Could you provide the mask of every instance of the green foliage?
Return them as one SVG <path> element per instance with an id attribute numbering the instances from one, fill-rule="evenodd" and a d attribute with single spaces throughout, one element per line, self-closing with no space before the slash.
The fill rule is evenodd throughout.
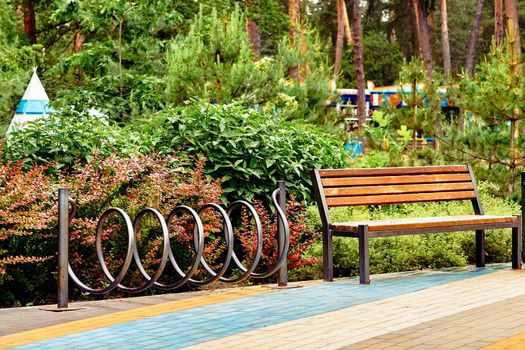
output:
<path id="1" fill-rule="evenodd" d="M 398 79 L 398 75 L 405 57 L 396 41 L 389 41 L 384 33 L 376 31 L 363 32 L 363 50 L 364 68 L 366 79 L 373 81 L 376 86 L 392 85 Z M 351 48 L 344 52 L 342 63 L 342 73 L 337 84 L 341 87 L 355 87 L 355 67 L 353 61 L 353 49 Z"/>
<path id="2" fill-rule="evenodd" d="M 168 86 L 167 95 L 169 100 L 175 102 L 182 102 L 192 98 L 201 98 L 211 101 L 230 103 L 233 99 L 242 98 L 247 103 L 260 103 L 265 101 L 275 94 L 276 84 L 279 80 L 282 69 L 274 59 L 266 59 L 258 65 L 253 58 L 250 45 L 246 33 L 244 21 L 244 15 L 237 6 L 229 16 L 221 15 L 214 9 L 210 15 L 205 16 L 202 9 L 192 24 L 188 35 L 178 36 L 169 48 L 167 53 L 168 69 L 166 78 Z"/>
<path id="3" fill-rule="evenodd" d="M 397 120 L 412 129 L 421 131 L 427 135 L 435 135 L 440 133 L 440 124 L 444 118 L 441 108 L 441 101 L 444 96 L 439 91 L 439 87 L 445 84 L 442 77 L 435 71 L 432 79 L 427 79 L 423 63 L 420 59 L 414 59 L 403 65 L 399 75 L 399 82 L 401 85 L 399 92 L 402 102 L 410 108 L 390 108 L 389 112 L 397 114 Z"/>
<path id="4" fill-rule="evenodd" d="M 223 178 L 224 191 L 229 199 L 245 198 L 250 199 L 256 196 L 265 199 L 275 187 L 277 180 L 284 179 L 290 191 L 300 198 L 311 199 L 310 189 L 311 185 L 310 171 L 315 167 L 335 168 L 345 166 L 344 154 L 337 141 L 317 128 L 296 123 L 283 122 L 272 116 L 244 107 L 239 103 L 227 105 L 212 105 L 205 102 L 201 102 L 169 112 L 158 149 L 164 152 L 170 152 L 182 148 L 187 152 L 206 155 L 207 160 L 206 173 L 215 178 Z"/>
<path id="5" fill-rule="evenodd" d="M 69 105 L 74 105 L 78 108 L 97 108 L 113 119 L 126 120 L 148 114 L 165 106 L 161 91 L 166 90 L 161 78 L 165 71 L 164 55 L 166 41 L 182 28 L 183 17 L 176 9 L 177 2 L 163 0 L 153 2 L 101 1 L 67 1 L 55 0 L 46 11 L 48 17 L 44 22 L 49 29 L 42 41 L 56 46 L 69 45 L 79 33 L 85 40 L 79 51 L 54 50 L 48 53 L 47 61 L 48 69 L 42 79 L 52 100 L 56 97 Z"/>
<path id="6" fill-rule="evenodd" d="M 276 59 L 285 70 L 280 73 L 284 75 L 279 81 L 284 82 L 280 95 L 265 106 L 266 110 L 270 106 L 276 110 L 282 118 L 290 120 L 295 119 L 308 121 L 320 125 L 334 125 L 337 120 L 335 111 L 327 108 L 327 101 L 335 99 L 330 88 L 333 74 L 327 56 L 323 51 L 324 48 L 316 31 L 306 28 L 301 28 L 301 36 L 297 43 L 292 43 L 289 37 L 284 37 L 279 45 Z M 284 78 L 293 70 L 297 70 L 297 79 Z M 293 101 L 293 109 L 290 104 L 287 100 Z M 286 104 L 279 103 L 284 100 Z"/>
<path id="7" fill-rule="evenodd" d="M 414 133 L 440 137 L 442 133 L 442 123 L 445 117 L 440 105 L 444 94 L 440 89 L 441 81 L 439 75 L 435 76 L 433 80 L 429 80 L 425 76 L 424 68 L 420 60 L 415 60 L 404 64 L 399 75 L 400 86 L 398 93 L 404 107 L 391 106 L 387 103 L 383 104 L 380 110 L 374 112 L 373 123 L 365 127 L 366 135 L 370 151 L 363 156 L 353 159 L 353 165 L 357 167 L 379 167 L 409 165 L 419 165 L 442 164 L 445 160 L 439 152 L 429 149 L 416 150 L 413 144 Z"/>
<path id="8" fill-rule="evenodd" d="M 376 125 L 374 126 L 367 125 L 365 129 L 369 138 L 371 145 L 388 153 L 392 152 L 395 154 L 400 154 L 405 148 L 413 134 L 412 130 L 407 129 L 406 125 L 401 125 L 400 130 L 391 130 L 393 118 L 392 116 L 379 111 L 374 111 L 372 119 Z"/>
<path id="9" fill-rule="evenodd" d="M 246 103 L 258 106 L 269 112 L 277 113 L 283 119 L 299 119 L 317 123 L 332 125 L 335 120 L 335 113 L 326 108 L 326 102 L 332 95 L 329 86 L 331 72 L 327 63 L 327 56 L 321 51 L 322 47 L 318 38 L 313 31 L 302 36 L 300 45 L 293 45 L 286 36 L 280 41 L 275 57 L 264 57 L 259 60 L 254 58 L 246 32 L 244 13 L 237 7 L 228 15 L 213 10 L 209 16 L 204 14 L 202 8 L 193 22 L 188 35 L 178 36 L 168 49 L 167 96 L 168 101 L 179 103 L 194 98 L 198 98 L 217 103 L 229 103 L 240 98 Z M 296 80 L 288 78 L 288 72 L 295 66 L 299 72 L 300 78 Z"/>
<path id="10" fill-rule="evenodd" d="M 519 150 L 523 149 L 524 143 L 523 133 L 515 131 L 523 127 L 525 100 L 525 80 L 519 71 L 523 65 L 513 61 L 508 42 L 502 47 L 493 46 L 491 55 L 487 56 L 479 65 L 473 77 L 464 74 L 457 90 L 456 102 L 458 106 L 469 112 L 464 132 L 460 132 L 455 122 L 448 126 L 446 135 L 449 140 L 447 151 L 449 157 L 477 164 L 483 177 L 500 185 L 500 193 L 504 193 L 507 185 L 506 191 L 509 195 L 514 192 L 516 177 L 516 168 L 522 167 L 525 163 L 525 158 Z"/>
<path id="11" fill-rule="evenodd" d="M 525 82 L 521 75 L 517 74 L 519 68 L 517 63 L 512 62 L 511 51 L 507 42 L 504 47 L 498 47 L 494 45 L 489 55 L 478 65 L 475 73 L 472 77 L 467 74 L 463 75 L 459 85 L 457 101 L 458 106 L 480 117 L 488 127 L 493 127 L 501 123 L 501 121 L 508 121 L 515 118 L 519 119 L 523 117 L 521 114 L 517 115 L 516 111 L 525 109 L 525 90 L 524 86 Z"/>
<path id="12" fill-rule="evenodd" d="M 370 240 L 370 256 L 371 273 L 379 273 L 459 266 L 475 263 L 475 237 L 473 232 L 467 233 L 450 233 L 379 238 Z M 373 207 L 348 207 L 331 209 L 331 217 L 334 222 L 347 222 L 365 220 L 376 220 L 392 218 L 413 217 L 424 217 L 454 215 L 473 215 L 472 205 L 468 201 L 454 202 L 428 203 L 419 203 L 399 205 L 389 205 Z M 358 275 L 358 254 L 357 239 L 334 237 L 334 267 L 336 276 Z M 486 241 L 487 263 L 510 261 L 511 256 L 511 237 L 510 230 L 487 230 Z M 480 182 L 479 188 L 486 215 L 508 215 L 520 213 L 520 206 L 514 202 L 502 199 L 491 194 L 491 184 Z M 317 207 L 309 207 L 308 214 L 310 223 L 317 230 L 322 229 Z M 309 253 L 309 256 L 322 258 L 322 243 L 318 242 Z"/>
<path id="13" fill-rule="evenodd" d="M 62 108 L 59 113 L 53 113 L 50 117 L 37 120 L 18 130 L 8 136 L 5 154 L 6 159 L 13 160 L 22 160 L 27 164 L 33 164 L 44 165 L 53 164 L 54 169 L 71 168 L 75 163 L 79 162 L 83 164 L 90 159 L 95 151 L 104 156 L 109 156 L 114 153 L 130 156 L 141 153 L 145 154 L 151 150 L 147 145 L 142 136 L 131 131 L 125 132 L 118 126 L 103 117 L 96 117 L 68 108 Z"/>
<path id="14" fill-rule="evenodd" d="M 395 166 L 401 166 L 406 159 L 407 147 L 413 135 L 413 131 L 408 129 L 405 125 L 401 125 L 399 129 L 395 129 L 392 124 L 394 120 L 394 115 L 380 111 L 374 111 L 372 118 L 372 123 L 365 125 L 365 133 L 367 140 L 367 153 L 352 159 L 352 166 L 360 168 L 369 168 Z"/>
<path id="15" fill-rule="evenodd" d="M 243 1 L 245 8 L 246 16 L 257 23 L 263 38 L 263 45 L 261 50 L 262 54 L 275 54 L 279 38 L 286 34 L 289 28 L 289 21 L 285 7 L 279 0 L 259 0 L 257 1 Z"/>

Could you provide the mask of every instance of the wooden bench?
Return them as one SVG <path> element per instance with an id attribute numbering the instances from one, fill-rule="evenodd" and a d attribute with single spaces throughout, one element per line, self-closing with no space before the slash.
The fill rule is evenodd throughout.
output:
<path id="1" fill-rule="evenodd" d="M 362 169 L 314 169 L 313 174 L 313 188 L 321 218 L 323 234 L 324 281 L 333 281 L 332 236 L 358 237 L 360 284 L 370 284 L 369 269 L 369 239 L 378 237 L 463 231 L 475 231 L 476 239 L 476 266 L 481 267 L 485 266 L 484 229 L 512 228 L 512 268 L 521 269 L 521 216 L 490 216 L 484 214 L 472 169 L 467 165 L 455 165 L 451 166 L 436 166 Z M 445 201 L 470 200 L 473 206 L 474 215 L 399 219 L 334 223 L 330 219 L 329 207 L 395 204 L 403 203 Z"/>

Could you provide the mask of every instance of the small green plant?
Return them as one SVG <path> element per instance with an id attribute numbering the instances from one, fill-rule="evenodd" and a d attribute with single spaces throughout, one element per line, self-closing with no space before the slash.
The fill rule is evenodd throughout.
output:
<path id="1" fill-rule="evenodd" d="M 354 167 L 377 167 L 398 166 L 402 164 L 404 159 L 407 148 L 413 134 L 412 130 L 408 129 L 406 125 L 401 125 L 399 129 L 395 129 L 393 124 L 394 120 L 394 115 L 381 111 L 374 111 L 373 116 L 373 122 L 365 127 L 369 148 L 369 150 L 365 156 L 357 157 L 353 160 Z"/>

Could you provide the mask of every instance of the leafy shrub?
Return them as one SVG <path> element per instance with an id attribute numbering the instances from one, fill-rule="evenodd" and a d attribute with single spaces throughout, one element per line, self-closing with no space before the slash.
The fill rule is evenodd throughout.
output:
<path id="1" fill-rule="evenodd" d="M 55 200 L 50 194 L 53 188 L 52 179 L 46 176 L 45 167 L 34 167 L 24 172 L 22 161 L 0 163 L 0 292 L 0 305 L 12 304 L 23 295 L 27 295 L 29 290 L 37 289 L 40 283 L 52 283 L 53 276 L 47 273 L 50 260 L 54 254 L 55 241 L 51 232 L 54 227 L 53 216 L 56 210 Z M 2 158 L 2 145 L 0 141 L 0 161 Z"/>
<path id="2" fill-rule="evenodd" d="M 317 263 L 319 263 L 319 259 L 306 257 L 304 253 L 311 247 L 313 243 L 319 239 L 319 233 L 314 231 L 308 224 L 307 217 L 304 204 L 298 201 L 292 196 L 286 207 L 286 215 L 289 223 L 290 233 L 290 245 L 288 255 L 288 268 L 292 270 Z M 279 257 L 278 250 L 277 220 L 275 216 L 271 216 L 268 211 L 261 202 L 255 201 L 254 206 L 263 224 L 263 250 L 257 271 L 266 271 L 277 263 Z M 256 234 L 250 217 L 244 209 L 241 216 L 241 224 L 236 234 L 249 258 L 255 254 L 256 246 L 256 242 L 253 238 Z"/>
<path id="3" fill-rule="evenodd" d="M 222 191 L 219 183 L 203 176 L 203 160 L 194 161 L 184 157 L 151 155 L 132 158 L 113 156 L 107 158 L 97 155 L 85 166 L 60 179 L 61 184 L 70 188 L 71 196 L 76 199 L 79 206 L 79 213 L 71 224 L 71 264 L 76 271 L 80 271 L 84 279 L 94 283 L 102 278 L 95 254 L 94 235 L 97 219 L 108 206 L 119 206 L 133 218 L 138 212 L 146 207 L 156 208 L 166 217 L 175 206 L 183 204 L 197 208 L 208 202 L 218 202 Z M 139 246 L 144 266 L 149 273 L 153 273 L 159 262 L 158 246 L 162 241 L 157 222 L 151 217 L 146 217 L 141 224 L 139 234 Z M 114 271 L 118 269 L 126 252 L 126 235 L 120 221 L 112 217 L 105 226 L 104 250 L 110 270 Z M 182 267 L 193 258 L 189 256 L 181 261 L 180 255 L 192 250 L 193 226 L 189 218 L 183 217 L 174 223 L 171 234 L 177 244 L 175 256 Z M 204 213 L 203 217 L 206 233 L 211 243 L 207 241 L 205 255 L 210 260 L 215 260 L 209 256 L 221 255 L 219 240 L 214 235 L 218 230 L 219 222 L 213 214 Z M 138 285 L 143 281 L 138 271 L 131 269 L 125 283 Z"/>
<path id="4" fill-rule="evenodd" d="M 87 113 L 68 108 L 62 108 L 59 113 L 53 114 L 47 118 L 37 120 L 10 134 L 7 141 L 6 158 L 12 160 L 24 159 L 27 164 L 53 164 L 54 169 L 70 168 L 77 162 L 84 164 L 90 159 L 96 148 L 101 155 L 108 156 L 116 152 L 125 156 L 129 156 L 150 151 L 147 147 L 140 147 L 148 142 L 141 142 L 141 136 L 130 131 L 126 132 L 103 117 L 92 116 Z"/>
<path id="5" fill-rule="evenodd" d="M 164 156 L 153 154 L 128 158 L 116 155 L 106 157 L 96 152 L 84 165 L 76 163 L 70 171 L 60 171 L 56 180 L 54 175 L 50 175 L 47 166 L 34 167 L 24 171 L 23 161 L 13 162 L 8 161 L 0 167 L 0 283 L 0 306 L 8 306 L 34 303 L 53 302 L 56 291 L 56 194 L 58 186 L 68 188 L 71 196 L 79 204 L 79 211 L 70 226 L 70 262 L 77 275 L 88 285 L 99 286 L 105 283 L 95 252 L 95 235 L 98 218 L 107 207 L 116 206 L 125 210 L 133 219 L 139 211 L 146 207 L 156 208 L 166 217 L 175 206 L 182 204 L 197 208 L 208 202 L 219 203 L 222 190 L 219 180 L 214 180 L 204 175 L 205 160 L 181 156 Z M 102 237 L 103 254 L 110 270 L 114 273 L 119 270 L 126 252 L 127 234 L 119 217 L 111 215 L 104 225 Z M 307 227 L 303 207 L 291 200 L 288 211 L 292 233 L 290 269 L 309 262 L 301 259 L 302 252 L 309 247 L 315 234 Z M 152 275 L 160 260 L 159 248 L 162 241 L 158 224 L 153 217 L 147 216 L 142 220 L 138 233 L 138 247 L 144 267 Z M 170 224 L 171 244 L 179 265 L 183 269 L 191 265 L 194 259 L 193 236 L 193 221 L 186 215 L 182 215 Z M 204 255 L 210 266 L 216 271 L 221 267 L 225 246 L 222 234 L 222 223 L 212 211 L 202 213 L 206 239 Z M 266 267 L 275 260 L 275 224 L 268 213 L 259 205 L 265 233 L 265 253 L 261 269 Z M 136 286 L 144 281 L 133 264 L 123 284 Z M 253 235 L 247 235 L 242 241 L 245 252 L 239 255 L 248 255 L 255 242 Z M 177 275 L 169 263 L 162 278 L 164 283 L 178 279 Z M 71 291 L 73 298 L 81 298 L 79 290 L 75 287 Z M 195 278 L 206 278 L 205 270 L 199 270 Z"/>
<path id="6" fill-rule="evenodd" d="M 213 105 L 203 102 L 174 110 L 168 117 L 158 149 L 168 153 L 181 148 L 192 154 L 203 154 L 207 160 L 205 172 L 215 178 L 222 178 L 225 195 L 230 199 L 245 198 L 249 200 L 255 196 L 265 199 L 275 187 L 277 179 L 285 179 L 289 190 L 300 199 L 311 200 L 310 190 L 311 186 L 310 172 L 314 167 L 335 168 L 344 166 L 345 162 L 343 150 L 335 139 L 315 127 L 280 121 L 274 117 L 245 107 L 238 103 L 227 105 Z"/>
<path id="7" fill-rule="evenodd" d="M 370 267 L 372 273 L 378 273 L 458 266 L 475 263 L 475 237 L 473 233 L 450 233 L 379 238 L 370 239 Z M 455 202 L 427 203 L 361 207 L 348 207 L 331 209 L 331 217 L 334 222 L 348 222 L 353 221 L 408 217 L 421 217 L 455 215 L 473 215 L 471 203 L 467 201 Z M 358 248 L 356 239 L 335 237 L 333 250 L 334 268 L 335 275 L 345 276 L 358 274 Z M 488 263 L 510 261 L 511 249 L 511 237 L 510 230 L 497 229 L 486 231 L 485 245 Z M 507 215 L 519 213 L 520 209 L 517 204 L 494 196 L 490 194 L 490 184 L 480 183 L 479 188 L 486 215 Z M 308 211 L 309 221 L 316 231 L 321 229 L 321 224 L 316 207 L 310 207 Z M 314 244 L 309 254 L 314 257 L 322 258 L 322 242 Z"/>

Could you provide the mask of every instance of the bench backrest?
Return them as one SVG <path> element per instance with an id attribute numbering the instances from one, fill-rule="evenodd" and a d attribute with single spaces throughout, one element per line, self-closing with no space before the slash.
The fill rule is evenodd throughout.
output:
<path id="1" fill-rule="evenodd" d="M 427 166 L 387 168 L 333 169 L 315 169 L 313 173 L 313 180 L 314 190 L 320 210 L 326 210 L 330 207 L 370 205 L 459 200 L 472 200 L 476 214 L 483 214 L 474 177 L 469 165 L 453 165 L 451 166 Z"/>

